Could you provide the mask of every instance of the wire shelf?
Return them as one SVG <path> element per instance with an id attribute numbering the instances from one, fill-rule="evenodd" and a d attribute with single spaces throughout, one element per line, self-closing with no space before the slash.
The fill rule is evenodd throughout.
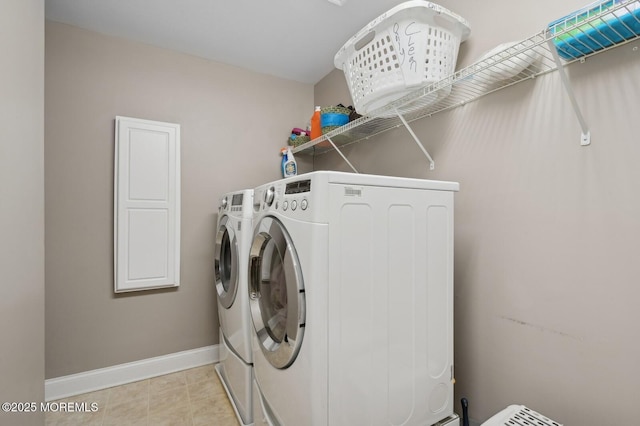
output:
<path id="1" fill-rule="evenodd" d="M 329 138 L 337 148 L 358 142 L 403 125 L 401 115 L 407 123 L 464 105 L 496 91 L 556 70 L 560 67 L 623 44 L 636 40 L 640 37 L 640 0 L 607 0 L 594 3 L 550 24 L 547 28 L 520 42 L 502 45 L 476 62 L 435 83 L 419 88 L 410 94 L 330 132 L 293 149 L 293 153 L 320 154 L 334 149 Z"/>

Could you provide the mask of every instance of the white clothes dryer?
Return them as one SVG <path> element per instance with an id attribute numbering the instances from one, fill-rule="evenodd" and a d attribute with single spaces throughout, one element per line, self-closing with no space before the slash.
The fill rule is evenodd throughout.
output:
<path id="1" fill-rule="evenodd" d="M 254 420 L 256 425 L 314 426 L 369 425 L 459 425 L 453 412 L 453 196 L 460 186 L 456 183 L 334 172 L 314 172 L 263 185 L 254 190 L 254 227 L 249 259 L 249 284 L 254 360 Z"/>
<path id="2" fill-rule="evenodd" d="M 253 373 L 253 357 L 251 347 L 251 327 L 249 310 L 247 277 L 248 265 L 248 256 L 252 233 L 252 222 L 253 190 L 243 190 L 224 195 L 220 200 L 219 205 L 217 230 L 215 240 L 215 284 L 217 293 L 218 311 L 220 327 L 220 362 L 216 366 L 216 370 L 219 375 L 241 424 L 248 425 L 253 423 L 252 387 Z"/>

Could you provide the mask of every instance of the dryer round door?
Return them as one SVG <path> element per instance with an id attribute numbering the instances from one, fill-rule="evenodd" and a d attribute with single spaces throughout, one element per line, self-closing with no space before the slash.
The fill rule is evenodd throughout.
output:
<path id="1" fill-rule="evenodd" d="M 286 368 L 294 362 L 302 344 L 305 322 L 305 296 L 303 279 L 296 250 L 288 233 L 282 223 L 274 217 L 266 216 L 256 225 L 250 252 L 249 267 L 249 294 L 252 319 L 262 353 L 273 366 L 281 369 Z"/>
<path id="2" fill-rule="evenodd" d="M 228 216 L 224 216 L 219 224 L 216 237 L 215 254 L 215 270 L 216 288 L 219 300 L 221 304 L 224 308 L 228 309 L 233 305 L 236 295 L 238 287 L 238 243 L 236 235 Z"/>

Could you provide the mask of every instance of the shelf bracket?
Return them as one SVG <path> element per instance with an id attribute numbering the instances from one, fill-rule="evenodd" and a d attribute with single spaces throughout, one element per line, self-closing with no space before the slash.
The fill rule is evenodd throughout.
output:
<path id="1" fill-rule="evenodd" d="M 350 167 L 355 173 L 359 173 L 356 169 L 352 164 L 341 151 L 334 143 L 331 139 L 330 137 L 326 136 L 326 139 L 333 147 L 343 159 Z"/>
<path id="2" fill-rule="evenodd" d="M 418 146 L 427 158 L 429 162 L 429 170 L 435 170 L 435 164 L 432 158 L 422 144 L 408 123 L 399 111 L 395 107 L 394 109 L 398 117 L 401 121 L 412 137 Z"/>
<path id="3" fill-rule="evenodd" d="M 553 41 L 553 38 L 549 38 L 547 42 L 549 46 L 549 49 L 552 54 L 564 88 L 570 100 L 577 118 L 581 127 L 582 132 L 581 136 L 580 145 L 585 146 L 590 145 L 590 132 L 578 104 L 573 91 L 571 85 Z"/>

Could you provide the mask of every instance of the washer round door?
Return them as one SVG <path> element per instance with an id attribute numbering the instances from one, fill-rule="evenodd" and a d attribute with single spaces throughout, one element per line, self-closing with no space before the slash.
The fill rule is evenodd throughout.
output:
<path id="1" fill-rule="evenodd" d="M 234 303 L 238 287 L 238 242 L 233 228 L 229 221 L 229 217 L 225 215 L 220 222 L 216 236 L 215 255 L 215 270 L 216 288 L 221 305 L 228 310 Z"/>
<path id="2" fill-rule="evenodd" d="M 305 324 L 305 293 L 303 279 L 297 254 L 290 237 L 282 223 L 277 218 L 266 216 L 256 225 L 249 260 L 249 294 L 252 320 L 262 352 L 271 365 L 281 369 L 286 368 L 294 362 L 302 343 Z"/>

